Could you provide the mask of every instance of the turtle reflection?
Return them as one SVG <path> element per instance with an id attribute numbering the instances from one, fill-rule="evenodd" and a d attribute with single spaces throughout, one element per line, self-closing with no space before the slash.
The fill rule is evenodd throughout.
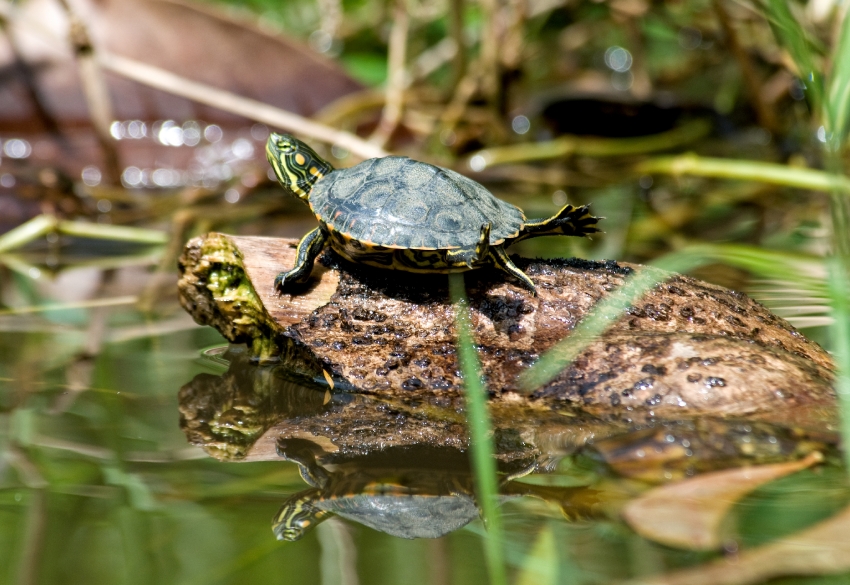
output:
<path id="1" fill-rule="evenodd" d="M 408 538 L 437 538 L 462 527 L 479 517 L 479 509 L 473 494 L 473 483 L 465 453 L 452 449 L 402 448 L 388 450 L 375 456 L 358 458 L 355 462 L 339 465 L 333 472 L 319 465 L 308 441 L 297 439 L 280 439 L 277 445 L 279 456 L 299 465 L 301 475 L 311 488 L 295 494 L 286 500 L 274 518 L 272 528 L 278 540 L 296 541 L 307 531 L 334 514 L 397 537 Z M 537 466 L 533 464 L 503 476 L 500 488 L 502 500 L 528 493 L 530 486 L 512 485 L 512 480 L 534 471 Z"/>

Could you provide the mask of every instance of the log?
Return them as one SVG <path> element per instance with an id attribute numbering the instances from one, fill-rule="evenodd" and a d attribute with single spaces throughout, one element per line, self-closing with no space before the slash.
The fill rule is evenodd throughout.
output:
<path id="1" fill-rule="evenodd" d="M 834 428 L 836 413 L 832 363 L 827 352 L 746 295 L 675 273 L 643 296 L 551 382 L 529 395 L 520 392 L 516 377 L 574 328 L 590 310 L 642 267 L 633 264 L 572 259 L 532 260 L 513 257 L 514 262 L 537 284 L 537 298 L 493 270 L 475 270 L 466 275 L 475 338 L 494 409 L 527 406 L 534 409 L 559 412 L 578 409 L 593 416 L 618 417 L 624 422 L 708 416 L 735 417 L 822 430 Z M 453 310 L 448 298 L 446 275 L 413 274 L 354 265 L 327 251 L 317 262 L 310 282 L 301 290 L 278 296 L 271 285 L 277 273 L 294 265 L 296 240 L 209 234 L 189 241 L 179 262 L 181 303 L 198 323 L 214 326 L 231 343 L 246 343 L 261 360 L 282 356 L 293 372 L 339 390 L 444 406 L 460 403 L 462 380 L 456 357 Z"/>

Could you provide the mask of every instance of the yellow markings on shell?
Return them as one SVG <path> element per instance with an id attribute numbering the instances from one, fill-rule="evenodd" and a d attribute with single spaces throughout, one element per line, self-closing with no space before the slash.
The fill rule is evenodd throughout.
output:
<path id="1" fill-rule="evenodd" d="M 304 165 L 306 161 L 305 157 L 301 153 L 297 153 L 295 156 L 295 160 L 297 164 L 302 165 Z"/>

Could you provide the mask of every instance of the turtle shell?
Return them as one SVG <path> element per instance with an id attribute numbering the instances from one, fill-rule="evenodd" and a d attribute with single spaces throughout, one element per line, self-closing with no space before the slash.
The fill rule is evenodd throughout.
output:
<path id="1" fill-rule="evenodd" d="M 342 517 L 394 536 L 404 538 L 437 538 L 464 526 L 479 516 L 479 511 L 472 496 L 465 494 L 443 495 L 412 495 L 390 494 L 383 495 L 363 494 L 352 494 L 336 498 L 321 500 L 314 504 L 319 509 L 326 510 Z"/>
<path id="2" fill-rule="evenodd" d="M 317 218 L 330 230 L 364 243 L 391 248 L 433 250 L 475 246 L 479 239 L 482 225 L 491 223 L 490 244 L 497 245 L 518 234 L 525 221 L 524 213 L 515 206 L 498 199 L 480 184 L 453 171 L 404 157 L 392 156 L 368 160 L 350 168 L 331 172 L 316 183 L 309 196 L 309 203 Z"/>

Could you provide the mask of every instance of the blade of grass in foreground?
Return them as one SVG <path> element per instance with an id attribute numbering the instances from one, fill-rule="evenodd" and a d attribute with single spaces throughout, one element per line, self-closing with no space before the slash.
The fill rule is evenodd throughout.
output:
<path id="1" fill-rule="evenodd" d="M 599 302 L 568 336 L 541 356 L 540 360 L 520 376 L 520 387 L 528 392 L 532 392 L 552 380 L 589 345 L 619 319 L 631 304 L 659 283 L 668 279 L 671 272 L 683 273 L 712 262 L 720 262 L 739 267 L 759 275 L 774 278 L 779 276 L 799 284 L 805 290 L 818 291 L 825 276 L 822 265 L 814 258 L 797 254 L 784 253 L 747 246 L 702 244 L 693 246 L 658 259 L 627 279 L 624 285 Z"/>
<path id="2" fill-rule="evenodd" d="M 491 421 L 486 403 L 487 397 L 482 378 L 482 373 L 473 339 L 463 274 L 450 274 L 449 279 L 450 296 L 454 306 L 457 335 L 457 348 L 460 367 L 463 374 L 467 416 L 471 441 L 471 453 L 478 499 L 488 529 L 484 539 L 485 552 L 491 584 L 506 585 L 507 580 L 502 547 L 504 542 L 501 518 L 497 500 L 498 490 Z"/>
<path id="3" fill-rule="evenodd" d="M 845 464 L 850 470 L 850 449 L 848 449 L 848 438 L 850 438 L 850 290 L 844 264 L 840 258 L 834 257 L 829 261 L 829 289 L 832 308 L 833 323 L 830 328 L 833 355 L 838 370 L 835 382 L 835 387 L 841 410 L 841 430 L 844 446 L 843 451 Z"/>
<path id="4" fill-rule="evenodd" d="M 836 188 L 831 193 L 830 204 L 832 247 L 832 256 L 828 262 L 828 286 L 831 310 L 833 319 L 830 325 L 831 348 L 836 367 L 835 386 L 840 408 L 844 458 L 846 469 L 850 473 L 850 390 L 850 232 L 850 201 Z M 823 151 L 827 170 L 835 176 L 847 180 L 844 161 L 846 152 L 845 140 L 847 135 L 850 112 L 848 83 L 850 79 L 850 14 L 842 6 L 835 11 L 843 20 L 838 31 L 838 36 L 832 52 L 833 60 L 827 87 L 828 92 L 822 113 L 826 138 L 823 142 Z"/>
<path id="5" fill-rule="evenodd" d="M 551 381 L 591 343 L 600 336 L 621 317 L 623 313 L 633 302 L 659 283 L 669 279 L 669 272 L 686 272 L 706 262 L 705 256 L 699 252 L 695 254 L 687 250 L 668 255 L 656 261 L 653 266 L 647 266 L 628 278 L 623 286 L 612 292 L 595 306 L 591 312 L 575 327 L 568 337 L 562 340 L 544 354 L 536 364 L 521 374 L 519 380 L 521 389 L 531 392 Z"/>
<path id="6" fill-rule="evenodd" d="M 819 110 L 823 102 L 824 83 L 820 69 L 816 65 L 815 53 L 808 35 L 793 15 L 788 0 L 766 0 L 762 4 L 771 27 L 777 40 L 788 52 L 791 56 L 805 85 L 810 103 L 815 111 Z"/>
<path id="7" fill-rule="evenodd" d="M 168 242 L 168 234 L 162 231 L 128 226 L 107 225 L 88 222 L 61 220 L 51 215 L 43 214 L 32 219 L 22 224 L 0 236 L 0 253 L 20 247 L 53 231 L 70 236 L 131 242 L 142 244 L 164 244 Z"/>
<path id="8" fill-rule="evenodd" d="M 843 19 L 836 47 L 833 52 L 833 61 L 830 76 L 827 100 L 827 114 L 831 124 L 831 129 L 834 134 L 834 144 L 838 145 L 843 144 L 850 129 L 850 14 L 845 7 Z"/>

